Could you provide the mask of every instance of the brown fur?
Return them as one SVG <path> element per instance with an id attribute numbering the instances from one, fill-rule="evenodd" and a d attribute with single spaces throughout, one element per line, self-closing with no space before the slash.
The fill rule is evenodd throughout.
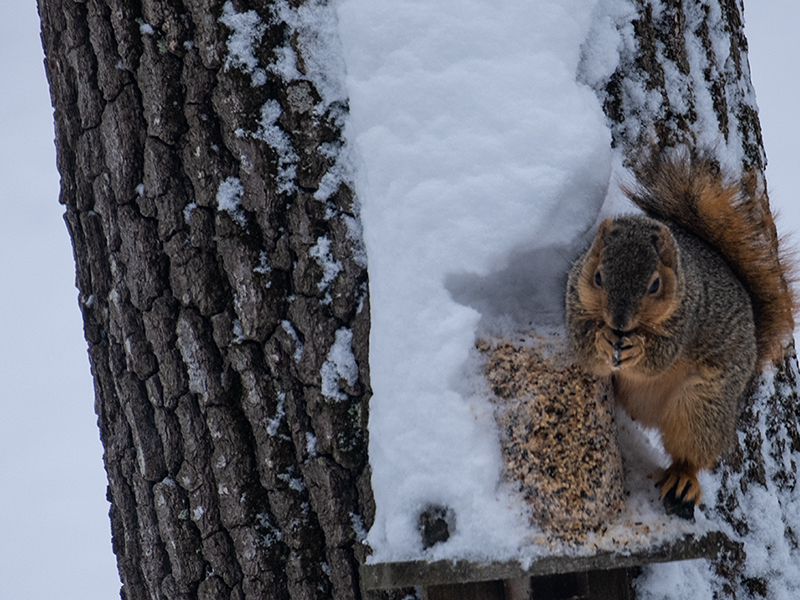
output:
<path id="1" fill-rule="evenodd" d="M 739 182 L 727 181 L 709 158 L 698 156 L 666 155 L 656 153 L 635 168 L 639 186 L 623 189 L 627 196 L 649 215 L 660 220 L 670 221 L 704 240 L 717 249 L 747 288 L 752 301 L 756 330 L 759 364 L 780 359 L 787 339 L 794 329 L 795 302 L 790 287 L 797 271 L 794 258 L 778 250 L 781 246 L 767 198 L 754 173 L 747 173 Z"/>

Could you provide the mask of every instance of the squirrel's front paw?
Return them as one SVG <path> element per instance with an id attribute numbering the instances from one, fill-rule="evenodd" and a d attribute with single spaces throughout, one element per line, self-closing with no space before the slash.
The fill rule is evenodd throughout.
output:
<path id="1" fill-rule="evenodd" d="M 612 370 L 631 367 L 638 363 L 644 354 L 644 342 L 642 336 L 633 332 L 624 332 L 612 329 L 606 325 L 597 331 L 595 345 L 601 360 L 610 366 Z"/>
<path id="2" fill-rule="evenodd" d="M 595 333 L 595 347 L 602 362 L 611 365 L 612 363 L 614 348 L 619 338 L 614 333 L 608 326 L 603 326 Z"/>

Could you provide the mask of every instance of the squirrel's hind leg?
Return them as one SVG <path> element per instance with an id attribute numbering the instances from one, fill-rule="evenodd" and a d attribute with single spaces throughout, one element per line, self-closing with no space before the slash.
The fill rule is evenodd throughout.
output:
<path id="1" fill-rule="evenodd" d="M 717 458 L 735 438 L 735 417 L 738 394 L 731 390 L 729 373 L 717 369 L 695 365 L 691 370 L 686 370 L 668 395 L 658 424 L 664 448 L 674 460 L 658 481 L 663 501 L 672 493 L 676 502 L 699 505 L 702 499 L 702 490 L 697 477 L 698 470 L 711 468 Z M 665 501 L 665 507 L 670 511 L 670 506 Z"/>

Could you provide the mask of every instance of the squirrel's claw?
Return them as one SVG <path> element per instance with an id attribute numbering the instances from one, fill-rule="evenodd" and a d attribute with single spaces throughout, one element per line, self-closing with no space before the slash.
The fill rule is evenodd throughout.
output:
<path id="1" fill-rule="evenodd" d="M 663 502 L 665 510 L 668 515 L 675 515 L 685 520 L 693 522 L 694 520 L 694 515 L 695 503 L 691 501 L 687 501 L 679 498 L 675 492 L 675 488 L 673 488 L 663 497 Z"/>
<path id="2" fill-rule="evenodd" d="M 615 330 L 606 325 L 597 331 L 595 339 L 595 346 L 602 361 L 609 365 L 614 370 L 635 365 L 644 354 L 644 345 L 643 338 L 635 333 Z"/>
<path id="3" fill-rule="evenodd" d="M 699 482 L 696 477 L 696 470 L 683 463 L 673 463 L 662 475 L 657 482 L 656 486 L 660 488 L 660 498 L 662 501 L 669 491 L 674 489 L 676 496 L 681 500 L 693 502 L 695 505 L 699 504 L 702 498 L 702 491 Z"/>
<path id="4" fill-rule="evenodd" d="M 694 506 L 698 505 L 702 498 L 702 490 L 696 476 L 697 470 L 683 460 L 672 464 L 662 475 L 656 483 L 656 487 L 660 488 L 660 499 L 664 501 L 665 508 L 668 514 L 675 514 L 685 519 L 693 520 L 693 512 Z"/>

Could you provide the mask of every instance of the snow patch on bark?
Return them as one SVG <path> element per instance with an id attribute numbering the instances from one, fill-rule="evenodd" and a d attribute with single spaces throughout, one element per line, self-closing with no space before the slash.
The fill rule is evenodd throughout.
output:
<path id="1" fill-rule="evenodd" d="M 299 363 L 302 357 L 304 345 L 301 341 L 291 322 L 287 320 L 282 320 L 281 325 L 285 332 L 291 337 L 294 342 L 295 346 L 293 357 L 296 363 Z"/>
<path id="2" fill-rule="evenodd" d="M 229 177 L 221 182 L 216 197 L 218 206 L 218 210 L 227 212 L 236 223 L 243 227 L 246 225 L 246 216 L 241 206 L 241 201 L 244 190 L 242 183 L 237 177 Z"/>
<path id="3" fill-rule="evenodd" d="M 271 436 L 277 435 L 280 424 L 286 419 L 285 406 L 285 392 L 280 392 L 278 396 L 278 404 L 276 408 L 276 412 L 273 418 L 269 419 L 267 429 L 267 433 Z"/>
<path id="4" fill-rule="evenodd" d="M 309 250 L 310 257 L 313 257 L 323 270 L 323 277 L 317 284 L 319 291 L 326 291 L 335 278 L 343 269 L 342 264 L 333 257 L 331 253 L 331 240 L 326 236 L 322 236 L 317 239 L 317 244 Z"/>
<path id="5" fill-rule="evenodd" d="M 625 148 L 634 148 L 644 140 L 658 138 L 655 123 L 666 124 L 679 140 L 685 135 L 674 126 L 675 120 L 667 117 L 676 113 L 683 116 L 695 147 L 713 150 L 721 162 L 737 170 L 741 167 L 745 147 L 740 119 L 743 107 L 757 113 L 755 96 L 750 80 L 746 49 L 741 49 L 739 65 L 731 55 L 731 34 L 717 2 L 688 3 L 683 6 L 686 17 L 683 27 L 684 33 L 685 56 L 676 60 L 665 52 L 662 42 L 656 41 L 655 59 L 664 76 L 666 98 L 659 87 L 652 89 L 650 77 L 635 65 L 641 50 L 633 22 L 640 18 L 636 4 L 628 0 L 598 0 L 593 14 L 591 28 L 581 48 L 581 57 L 577 73 L 578 80 L 592 87 L 602 101 L 611 100 L 606 87 L 619 66 L 624 74 L 620 109 L 625 117 L 610 125 Z M 658 0 L 651 3 L 653 24 L 666 18 L 664 3 Z M 713 95 L 724 98 L 722 105 Z"/>
<path id="6" fill-rule="evenodd" d="M 255 53 L 255 49 L 260 42 L 266 30 L 266 26 L 256 11 L 250 10 L 243 13 L 237 13 L 231 1 L 229 0 L 223 5 L 223 13 L 218 20 L 230 29 L 231 34 L 227 42 L 228 54 L 225 59 L 224 68 L 227 72 L 234 67 L 251 76 L 251 83 L 254 87 L 263 86 L 267 81 L 266 71 L 261 67 Z"/>
<path id="7" fill-rule="evenodd" d="M 311 81 L 322 100 L 315 110 L 321 115 L 332 103 L 346 101 L 347 97 L 344 84 L 345 78 L 345 68 L 338 28 L 339 24 L 335 4 L 324 0 L 312 0 L 297 7 L 292 6 L 287 0 L 279 0 L 274 4 L 275 20 L 288 25 L 287 43 L 280 52 L 281 59 L 274 66 L 272 70 L 288 82 L 303 78 Z M 297 69 L 297 55 L 289 44 L 289 40 L 294 40 L 302 55 L 303 67 L 303 74 Z"/>
<path id="8" fill-rule="evenodd" d="M 322 383 L 322 395 L 330 400 L 338 401 L 347 400 L 348 396 L 340 390 L 339 383 L 341 378 L 350 386 L 355 384 L 358 379 L 359 372 L 357 363 L 353 354 L 351 345 L 353 336 L 352 330 L 345 328 L 340 328 L 336 333 L 335 341 L 328 354 L 327 358 L 320 371 Z"/>

